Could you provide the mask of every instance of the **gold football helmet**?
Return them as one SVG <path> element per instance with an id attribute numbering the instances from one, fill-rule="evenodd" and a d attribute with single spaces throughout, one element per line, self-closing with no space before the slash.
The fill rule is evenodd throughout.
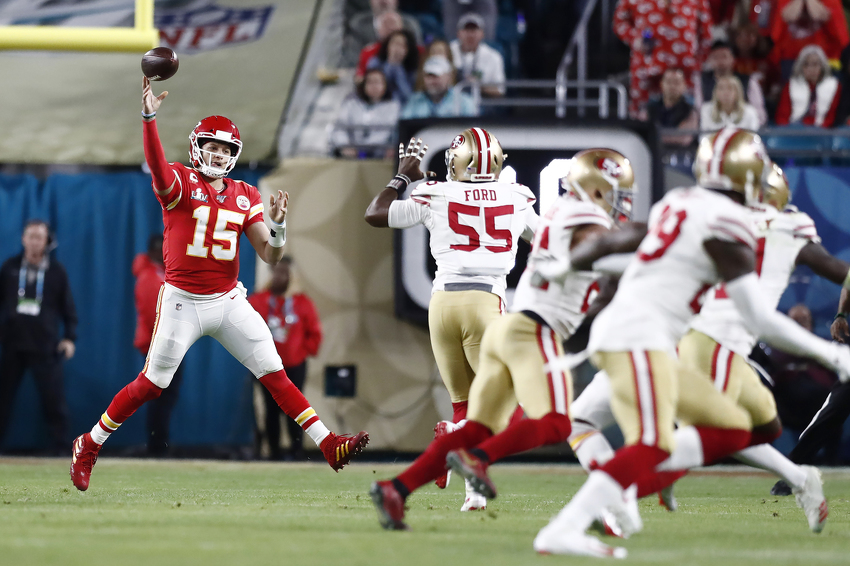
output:
<path id="1" fill-rule="evenodd" d="M 780 167 L 772 162 L 763 187 L 762 202 L 770 205 L 774 207 L 779 211 L 783 211 L 791 200 L 791 194 L 787 179 L 784 173 Z"/>
<path id="2" fill-rule="evenodd" d="M 765 178 L 770 169 L 766 150 L 759 136 L 753 132 L 728 126 L 719 131 L 705 136 L 701 139 L 694 163 L 693 170 L 697 183 L 705 188 L 738 192 L 744 196 L 745 204 L 750 205 L 759 201 Z"/>
<path id="3" fill-rule="evenodd" d="M 562 191 L 577 199 L 594 203 L 605 209 L 616 223 L 625 222 L 631 218 L 633 197 L 636 190 L 634 183 L 634 172 L 628 159 L 617 151 L 604 148 L 594 148 L 581 151 L 571 159 L 568 174 L 559 180 Z"/>
<path id="4" fill-rule="evenodd" d="M 495 136 L 481 128 L 470 128 L 455 136 L 450 147 L 445 153 L 445 158 L 447 169 L 447 180 L 452 181 L 483 182 L 497 181 L 501 172 L 504 161 L 507 157 Z"/>

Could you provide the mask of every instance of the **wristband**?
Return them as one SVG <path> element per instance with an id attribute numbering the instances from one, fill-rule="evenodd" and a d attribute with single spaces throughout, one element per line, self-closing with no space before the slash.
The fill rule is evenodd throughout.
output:
<path id="1" fill-rule="evenodd" d="M 405 175 L 398 173 L 385 187 L 394 189 L 401 195 L 406 189 L 411 182 L 410 178 Z"/>
<path id="2" fill-rule="evenodd" d="M 152 114 L 147 114 L 143 111 L 141 112 L 143 120 L 148 121 L 150 121 L 154 119 L 156 115 L 156 112 L 150 113 Z"/>
<path id="3" fill-rule="evenodd" d="M 271 236 L 269 240 L 269 245 L 278 248 L 283 247 L 286 241 L 286 222 L 285 221 L 281 224 L 277 224 L 273 222 L 270 228 L 270 232 Z"/>
<path id="4" fill-rule="evenodd" d="M 834 320 L 836 320 L 840 318 L 847 319 L 847 313 L 843 312 L 839 312 L 834 316 Z"/>

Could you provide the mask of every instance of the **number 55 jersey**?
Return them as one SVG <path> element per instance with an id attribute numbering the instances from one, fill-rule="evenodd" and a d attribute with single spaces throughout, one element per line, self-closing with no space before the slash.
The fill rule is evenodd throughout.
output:
<path id="1" fill-rule="evenodd" d="M 447 284 L 471 284 L 478 288 L 491 287 L 490 291 L 505 300 L 506 276 L 514 266 L 518 240 L 521 236 L 530 241 L 537 225 L 538 217 L 532 208 L 536 198 L 527 186 L 513 183 L 491 182 L 430 182 L 419 184 L 410 194 L 410 198 L 393 202 L 389 208 L 388 223 L 391 228 L 407 228 L 422 223 L 430 232 L 430 251 L 438 265 L 431 292 L 445 290 Z"/>
<path id="2" fill-rule="evenodd" d="M 692 318 L 699 312 L 704 293 L 720 280 L 713 262 L 704 247 L 704 241 L 713 240 L 740 243 L 755 249 L 756 243 L 752 221 L 747 209 L 726 196 L 697 186 L 672 190 L 651 209 L 648 233 L 639 246 L 635 258 L 624 272 L 613 300 L 598 316 L 591 329 L 589 351 L 617 352 L 639 350 L 668 352 L 674 358 L 676 345 L 685 333 Z"/>

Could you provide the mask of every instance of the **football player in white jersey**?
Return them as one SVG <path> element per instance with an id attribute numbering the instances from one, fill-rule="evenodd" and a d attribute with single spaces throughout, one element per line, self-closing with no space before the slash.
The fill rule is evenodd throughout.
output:
<path id="1" fill-rule="evenodd" d="M 399 200 L 409 183 L 424 179 L 419 165 L 427 149 L 420 140 L 411 140 L 406 152 L 400 147 L 399 173 L 369 205 L 365 217 L 369 224 L 376 227 L 409 228 L 422 223 L 430 232 L 430 247 L 437 266 L 428 313 L 431 342 L 438 369 L 451 397 L 453 412 L 453 421 L 440 423 L 435 430 L 438 436 L 447 432 L 466 417 L 470 386 L 477 372 L 480 347 L 485 328 L 505 312 L 506 276 L 514 266 L 519 237 L 531 241 L 539 218 L 532 207 L 537 197 L 522 184 L 498 182 L 505 156 L 496 137 L 482 128 L 471 128 L 457 135 L 446 152 L 447 182 L 430 180 L 415 186 L 408 199 Z M 467 495 L 461 511 L 486 508 L 486 500 L 467 486 Z M 444 474 L 438 481 L 438 487 L 445 487 L 448 478 Z"/>
<path id="2" fill-rule="evenodd" d="M 502 457 L 546 444 L 561 442 L 569 436 L 570 424 L 568 412 L 572 388 L 571 377 L 554 363 L 562 351 L 561 342 L 572 334 L 582 321 L 595 290 L 596 275 L 589 272 L 573 272 L 560 283 L 538 286 L 531 283 L 532 272 L 527 270 L 520 280 L 510 314 L 491 323 L 484 335 L 478 372 L 470 391 L 468 421 L 457 430 L 435 439 L 428 448 L 409 468 L 392 480 L 376 482 L 370 492 L 383 528 L 404 529 L 404 501 L 410 493 L 442 473 L 448 460 L 453 469 L 472 482 L 476 490 L 491 498 L 495 496 L 495 488 L 486 475 L 487 466 Z M 613 218 L 629 217 L 634 174 L 628 160 L 613 150 L 597 149 L 579 153 L 574 159 L 570 172 L 572 193 L 557 199 L 542 219 L 533 243 L 532 258 L 555 259 L 569 255 L 569 248 L 610 230 Z M 508 424 L 519 402 L 528 418 Z"/>
<path id="3" fill-rule="evenodd" d="M 534 549 L 546 553 L 625 557 L 625 548 L 611 548 L 584 532 L 606 507 L 617 516 L 625 536 L 643 528 L 636 507 L 627 508 L 625 501 L 634 501 L 637 480 L 658 470 L 678 470 L 713 462 L 749 445 L 751 416 L 692 369 L 677 362 L 675 348 L 687 330 L 705 291 L 721 281 L 750 331 L 783 350 L 813 358 L 838 371 L 842 381 L 850 379 L 850 349 L 816 338 L 766 303 L 755 272 L 757 239 L 745 205 L 757 203 L 768 164 L 765 148 L 757 134 L 728 127 L 703 139 L 697 154 L 697 186 L 670 191 L 651 211 L 648 234 L 637 228 L 616 231 L 577 246 L 567 264 L 553 262 L 534 266 L 549 281 L 560 281 L 572 269 L 590 269 L 594 261 L 611 253 L 637 251 L 620 281 L 616 296 L 594 321 L 588 347 L 595 365 L 610 377 L 612 409 L 626 442 L 611 460 L 590 473 L 586 483 L 559 514 L 535 538 Z M 684 425 L 674 437 L 674 418 Z"/>
<path id="4" fill-rule="evenodd" d="M 816 468 L 794 464 L 769 444 L 782 432 L 773 395 L 745 359 L 758 339 L 750 332 L 722 286 L 711 290 L 699 314 L 691 322 L 689 331 L 678 345 L 679 360 L 712 380 L 716 389 L 734 400 L 749 413 L 753 424 L 751 446 L 733 455 L 742 462 L 775 472 L 791 485 L 799 506 L 805 511 L 811 531 L 822 532 L 828 513 L 819 472 Z M 847 287 L 850 265 L 830 255 L 821 245 L 812 219 L 789 204 L 790 195 L 787 180 L 779 167 L 772 163 L 760 203 L 751 209 L 757 228 L 756 269 L 766 302 L 775 309 L 797 265 L 806 265 L 819 275 Z M 569 440 L 584 469 L 607 462 L 614 453 L 598 431 L 614 423 L 609 401 L 610 389 L 605 374 L 596 377 L 574 404 L 572 415 L 575 423 Z M 645 477 L 638 482 L 638 498 L 664 489 L 682 473 L 661 473 L 653 477 Z M 662 491 L 661 502 L 670 510 L 676 509 L 672 490 Z"/>

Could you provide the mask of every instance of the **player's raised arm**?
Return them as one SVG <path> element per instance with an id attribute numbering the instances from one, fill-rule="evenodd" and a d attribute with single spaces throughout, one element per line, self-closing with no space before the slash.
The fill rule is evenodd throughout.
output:
<path id="1" fill-rule="evenodd" d="M 842 382 L 850 381 L 850 351 L 847 347 L 825 341 L 807 331 L 785 315 L 776 311 L 767 304 L 755 273 L 755 255 L 753 249 L 744 244 L 718 240 L 714 239 L 704 242 L 705 249 L 714 262 L 719 275 L 726 283 L 726 292 L 742 316 L 747 327 L 751 332 L 768 343 L 791 354 L 812 358 L 837 372 Z"/>
<path id="2" fill-rule="evenodd" d="M 403 144 L 399 144 L 399 171 L 382 192 L 376 195 L 368 207 L 364 217 L 367 223 L 374 227 L 390 227 L 388 221 L 390 205 L 400 197 L 410 183 L 418 181 L 424 178 L 424 174 L 420 169 L 420 165 L 428 147 L 419 139 L 411 138 L 407 150 L 405 150 Z"/>
<path id="3" fill-rule="evenodd" d="M 271 229 L 263 222 L 255 222 L 246 228 L 246 235 L 260 258 L 265 262 L 272 265 L 278 263 L 284 254 L 284 246 L 286 239 L 286 217 L 289 197 L 288 193 L 278 190 L 277 195 L 273 194 L 269 198 L 268 216 Z"/>
<path id="4" fill-rule="evenodd" d="M 143 144 L 146 161 L 151 171 L 154 191 L 162 206 L 166 207 L 179 196 L 174 192 L 180 190 L 178 178 L 167 162 L 158 134 L 155 119 L 156 113 L 164 99 L 168 94 L 168 90 L 157 96 L 153 95 L 149 78 L 143 77 L 142 107 L 143 131 Z"/>

